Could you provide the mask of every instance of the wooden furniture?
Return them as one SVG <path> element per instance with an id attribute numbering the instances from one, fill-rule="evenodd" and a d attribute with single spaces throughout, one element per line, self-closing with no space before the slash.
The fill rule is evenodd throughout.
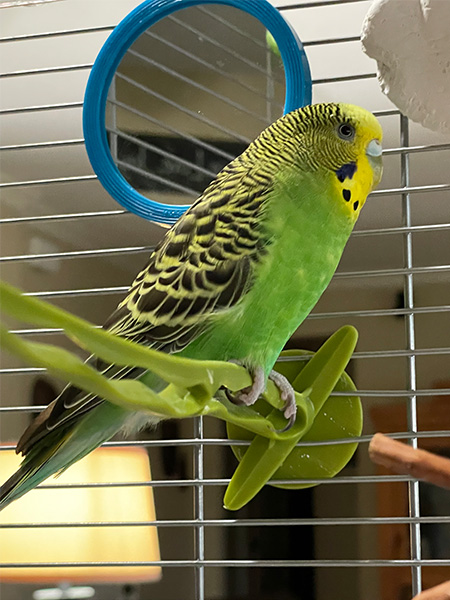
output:
<path id="1" fill-rule="evenodd" d="M 393 560 L 410 558 L 409 541 L 409 524 L 393 523 L 378 526 L 379 558 Z M 408 487 L 406 482 L 394 482 L 392 483 L 380 483 L 377 487 L 377 516 L 390 517 L 408 517 Z M 450 396 L 437 396 L 429 399 L 424 398 L 418 400 L 418 423 L 421 431 L 450 430 Z M 381 600 L 411 600 L 411 569 L 407 567 L 386 567 L 380 569 Z M 383 406 L 375 407 L 369 412 L 376 431 L 385 433 L 407 431 L 406 405 L 397 404 L 391 407 Z M 450 579 L 450 567 L 422 567 L 423 589 L 432 587 Z M 440 454 L 450 456 L 450 437 L 443 438 L 421 438 L 418 443 L 419 447 Z M 423 537 L 439 535 L 443 527 L 438 525 L 430 532 L 429 526 L 422 526 Z M 421 484 L 422 492 L 434 492 L 440 488 L 431 489 L 430 484 Z M 381 466 L 377 466 L 377 474 L 383 475 L 392 474 Z M 421 515 L 427 514 L 422 495 Z M 450 388 L 450 381 L 440 383 L 439 387 Z M 450 492 L 444 491 L 448 496 L 448 513 L 450 516 Z M 450 547 L 449 545 L 445 558 L 450 558 Z M 422 543 L 422 549 L 426 551 L 426 543 Z"/>

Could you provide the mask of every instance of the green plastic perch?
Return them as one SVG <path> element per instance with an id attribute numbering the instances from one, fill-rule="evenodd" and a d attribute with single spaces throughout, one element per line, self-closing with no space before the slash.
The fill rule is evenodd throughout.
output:
<path id="1" fill-rule="evenodd" d="M 299 361 L 278 363 L 277 369 L 285 374 L 294 386 L 298 410 L 295 424 L 289 431 L 283 432 L 285 420 L 280 410 L 283 404 L 273 383 L 269 382 L 264 398 L 251 407 L 237 406 L 227 400 L 219 390 L 223 385 L 234 392 L 251 384 L 251 377 L 243 367 L 231 363 L 216 361 L 199 361 L 162 353 L 134 343 L 97 328 L 82 319 L 38 299 L 23 295 L 19 289 L 0 281 L 1 311 L 22 321 L 46 328 L 62 328 L 67 336 L 81 347 L 107 361 L 124 366 L 137 366 L 150 370 L 169 384 L 162 392 L 156 393 L 147 386 L 145 374 L 140 380 L 109 380 L 70 352 L 56 346 L 28 341 L 0 326 L 0 341 L 3 348 L 34 367 L 44 367 L 52 374 L 106 400 L 133 410 L 149 411 L 164 418 L 183 418 L 201 415 L 219 418 L 227 422 L 229 436 L 233 439 L 253 439 L 249 447 L 233 448 L 234 452 L 241 461 L 227 489 L 224 500 L 225 508 L 238 509 L 252 498 L 273 475 L 279 479 L 296 480 L 314 475 L 321 477 L 332 476 L 345 466 L 356 448 L 356 444 L 343 444 L 312 448 L 308 453 L 310 460 L 302 459 L 303 448 L 294 448 L 300 439 L 333 439 L 360 435 L 362 425 L 361 406 L 358 398 L 328 397 L 334 388 L 354 391 L 354 385 L 343 372 L 353 352 L 357 339 L 356 329 L 346 326 L 336 332 L 307 363 L 301 355 Z M 330 423 L 341 424 L 333 428 Z"/>

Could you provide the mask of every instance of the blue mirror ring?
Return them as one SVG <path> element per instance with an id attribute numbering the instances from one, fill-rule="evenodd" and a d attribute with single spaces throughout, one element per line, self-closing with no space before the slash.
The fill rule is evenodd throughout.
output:
<path id="1" fill-rule="evenodd" d="M 108 92 L 114 75 L 125 53 L 141 34 L 160 20 L 176 11 L 201 4 L 217 4 L 230 6 L 244 11 L 258 19 L 269 31 L 275 39 L 284 65 L 286 80 L 286 92 L 284 113 L 311 103 L 312 87 L 309 65 L 302 45 L 296 33 L 278 11 L 266 0 L 146 0 L 124 18 L 112 32 L 101 49 L 92 68 L 85 91 L 83 114 L 83 127 L 86 149 L 92 166 L 103 186 L 110 195 L 126 209 L 144 218 L 158 223 L 173 224 L 188 209 L 190 205 L 169 205 L 149 199 L 139 193 L 126 181 L 113 161 L 107 139 L 105 124 L 105 115 Z"/>

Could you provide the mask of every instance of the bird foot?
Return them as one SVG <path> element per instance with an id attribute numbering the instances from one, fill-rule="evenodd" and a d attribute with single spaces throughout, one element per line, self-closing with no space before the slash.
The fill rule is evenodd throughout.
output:
<path id="1" fill-rule="evenodd" d="M 288 422 L 287 426 L 281 431 L 287 431 L 294 425 L 296 417 L 297 407 L 295 399 L 295 392 L 292 386 L 286 377 L 276 371 L 272 370 L 269 375 L 269 379 L 272 380 L 279 391 L 281 399 L 285 402 L 284 409 L 284 415 Z"/>
<path id="2" fill-rule="evenodd" d="M 257 367 L 253 372 L 253 381 L 252 386 L 243 389 L 237 392 L 236 396 L 234 401 L 238 404 L 243 404 L 247 406 L 250 406 L 254 404 L 265 390 L 265 376 L 264 371 L 261 367 Z"/>
<path id="3" fill-rule="evenodd" d="M 269 379 L 274 382 L 279 391 L 281 399 L 285 402 L 284 411 L 284 415 L 288 422 L 286 427 L 281 431 L 286 431 L 290 429 L 295 422 L 297 408 L 295 400 L 295 393 L 293 388 L 285 376 L 273 370 L 269 373 Z M 226 394 L 229 400 L 236 404 L 242 404 L 248 406 L 253 405 L 260 396 L 264 393 L 266 385 L 264 371 L 262 367 L 256 367 L 253 371 L 253 381 L 252 386 L 243 389 L 233 395 L 226 389 Z M 232 360 L 233 363 L 242 365 L 241 361 Z"/>

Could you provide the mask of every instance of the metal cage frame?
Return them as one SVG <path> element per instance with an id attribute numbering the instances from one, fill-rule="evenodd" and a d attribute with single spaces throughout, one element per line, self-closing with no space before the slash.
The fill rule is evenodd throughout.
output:
<path id="1" fill-rule="evenodd" d="M 210 560 L 205 553 L 205 532 L 209 527 L 278 526 L 285 523 L 277 519 L 252 520 L 226 519 L 209 519 L 205 517 L 205 489 L 209 486 L 225 486 L 228 480 L 205 478 L 204 459 L 205 448 L 212 445 L 225 446 L 230 444 L 229 440 L 205 437 L 203 418 L 196 418 L 193 438 L 123 442 L 151 448 L 167 445 L 192 447 L 194 455 L 194 473 L 192 478 L 150 482 L 153 487 L 183 486 L 193 488 L 195 512 L 191 520 L 155 521 L 158 527 L 187 527 L 193 529 L 195 542 L 194 558 L 187 560 L 160 560 L 161 567 L 189 567 L 195 570 L 196 600 L 205 600 L 205 570 L 212 567 L 314 567 L 318 568 L 377 567 L 410 567 L 412 574 L 412 591 L 414 596 L 422 590 L 422 569 L 427 566 L 450 566 L 450 559 L 423 559 L 421 551 L 421 524 L 429 522 L 450 523 L 450 517 L 424 517 L 421 512 L 418 481 L 405 476 L 349 475 L 321 482 L 325 485 L 394 481 L 407 482 L 409 494 L 409 517 L 350 517 L 322 519 L 297 519 L 287 523 L 294 526 L 311 525 L 329 526 L 350 525 L 377 525 L 397 522 L 410 526 L 410 558 L 402 560 L 361 559 L 349 560 Z M 403 277 L 404 307 L 313 313 L 309 319 L 320 319 L 335 317 L 404 316 L 406 325 L 406 341 L 403 348 L 394 350 L 387 349 L 370 352 L 356 352 L 355 358 L 376 358 L 403 357 L 407 362 L 407 379 L 403 390 L 360 390 L 361 399 L 383 395 L 392 398 L 407 397 L 408 430 L 390 434 L 394 438 L 407 440 L 416 448 L 420 438 L 450 438 L 450 430 L 421 431 L 417 415 L 418 398 L 450 394 L 450 389 L 418 389 L 416 367 L 417 356 L 450 355 L 450 346 L 442 348 L 417 348 L 415 325 L 416 315 L 449 312 L 450 305 L 422 307 L 415 305 L 414 280 L 419 273 L 433 275 L 450 271 L 450 265 L 417 266 L 414 261 L 414 234 L 420 232 L 450 231 L 450 222 L 415 226 L 411 214 L 411 197 L 417 193 L 450 192 L 450 183 L 434 183 L 418 186 L 411 183 L 410 157 L 416 153 L 450 150 L 450 143 L 410 146 L 409 120 L 394 108 L 375 112 L 379 118 L 392 117 L 398 118 L 400 130 L 400 146 L 386 149 L 384 156 L 400 156 L 401 176 L 400 186 L 374 191 L 373 196 L 401 196 L 403 225 L 391 228 L 377 228 L 354 231 L 354 237 L 366 236 L 397 235 L 403 239 L 404 257 L 403 266 L 369 271 L 337 272 L 336 278 L 380 278 L 396 275 Z M 149 246 L 138 245 L 49 253 L 12 255 L 0 257 L 0 265 L 22 263 L 26 261 L 45 261 L 120 255 L 148 252 Z M 22 224 L 59 222 L 110 217 L 118 219 L 126 213 L 124 209 L 94 210 L 44 215 L 13 216 L 0 219 L 0 227 Z M 19 44 L 37 39 L 107 32 L 113 30 L 111 25 L 11 36 L 0 38 L 0 53 L 6 44 Z M 97 179 L 93 173 L 79 175 L 0 182 L 0 190 L 71 184 L 78 185 L 82 182 Z M 48 290 L 29 293 L 34 296 L 48 299 L 124 293 L 128 287 L 115 285 L 75 289 Z M 90 70 L 92 63 L 82 63 L 7 72 L 0 75 L 0 80 L 26 77 L 37 78 L 41 75 Z M 82 108 L 82 101 L 49 103 L 44 105 L 27 105 L 25 100 L 23 106 L 0 109 L 0 117 Z M 44 148 L 60 148 L 83 145 L 83 138 L 43 142 L 0 145 L 0 153 L 28 149 L 38 152 Z M 365 2 L 365 0 L 316 0 L 285 4 L 278 2 L 278 9 L 286 16 L 311 8 Z M 377 77 L 372 71 L 356 75 L 343 73 L 331 78 L 313 79 L 313 86 L 338 82 L 360 81 Z M 356 42 L 359 36 L 348 36 L 313 40 L 303 43 L 307 52 L 309 47 Z M 9 414 L 34 412 L 44 407 L 2 405 L 0 409 L 0 417 L 5 420 Z M 1 377 L 15 377 L 41 371 L 26 367 L 0 368 Z M 56 333 L 52 330 L 24 328 L 15 331 L 28 336 Z M 359 439 L 361 445 L 367 444 L 372 436 L 363 434 Z M 102 523 L 83 526 L 102 527 Z M 19 569 L 23 565 L 19 564 L 11 565 Z M 2 446 L 2 451 L 13 446 Z M 109 442 L 116 445 L 122 442 Z"/>

